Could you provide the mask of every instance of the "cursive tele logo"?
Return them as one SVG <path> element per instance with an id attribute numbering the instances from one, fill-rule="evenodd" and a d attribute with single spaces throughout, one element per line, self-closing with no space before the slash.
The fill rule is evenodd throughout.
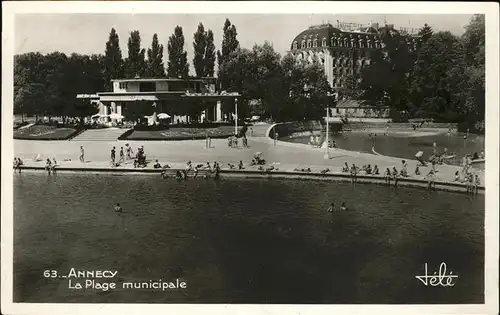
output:
<path id="1" fill-rule="evenodd" d="M 438 270 L 431 275 L 429 275 L 428 270 L 428 265 L 426 262 L 424 266 L 425 270 L 425 274 L 422 276 L 416 276 L 416 278 L 422 282 L 425 286 L 429 286 L 435 287 L 439 286 L 446 287 L 450 287 L 455 286 L 454 279 L 458 278 L 458 275 L 453 275 L 451 271 L 447 275 L 447 265 L 443 261 L 440 265 Z"/>

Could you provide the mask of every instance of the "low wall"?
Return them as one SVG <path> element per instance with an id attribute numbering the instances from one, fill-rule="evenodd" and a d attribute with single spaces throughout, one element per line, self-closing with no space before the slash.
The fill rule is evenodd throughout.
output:
<path id="1" fill-rule="evenodd" d="M 352 182 L 351 175 L 344 173 L 328 173 L 324 174 L 311 172 L 310 173 L 279 171 L 266 172 L 257 170 L 230 170 L 224 169 L 220 171 L 220 178 L 228 177 L 253 178 L 309 180 L 323 180 L 341 182 Z M 158 176 L 162 173 L 162 169 L 141 168 L 131 168 L 127 169 L 121 168 L 91 168 L 62 167 L 56 168 L 56 172 L 87 173 L 127 174 L 154 174 Z M 465 184 L 457 183 L 436 182 L 433 189 L 443 191 L 467 193 Z M 369 183 L 388 186 L 383 176 L 379 175 L 358 175 L 356 184 Z M 402 178 L 398 180 L 398 186 L 404 187 L 427 188 L 429 183 L 423 180 L 406 178 Z M 44 167 L 38 166 L 23 166 L 21 169 L 31 171 L 45 171 Z M 174 176 L 177 170 L 184 170 L 181 168 L 171 168 L 166 170 L 167 175 L 170 177 Z M 208 170 L 199 170 L 198 177 L 208 174 Z M 478 187 L 478 194 L 484 194 L 485 191 L 484 187 Z M 393 179 L 390 185 L 394 185 Z M 194 177 L 191 173 L 189 177 Z"/>
<path id="2" fill-rule="evenodd" d="M 270 138 L 274 137 L 274 133 L 277 132 L 280 138 L 285 137 L 294 137 L 314 135 L 319 135 L 324 129 L 322 122 L 318 121 L 305 121 L 301 122 L 289 122 L 279 123 L 275 125 L 271 129 L 268 135 Z M 329 125 L 330 131 L 337 131 L 341 129 L 342 125 L 341 123 L 330 123 Z"/>
<path id="3" fill-rule="evenodd" d="M 345 125 L 346 128 L 354 130 L 374 128 L 386 128 L 387 126 L 391 129 L 396 129 L 413 130 L 413 124 L 409 123 L 373 122 L 359 122 L 353 119 L 350 119 L 348 124 Z M 454 123 L 424 123 L 421 127 L 416 130 L 429 129 L 447 129 L 451 128 L 457 131 L 458 125 Z"/>

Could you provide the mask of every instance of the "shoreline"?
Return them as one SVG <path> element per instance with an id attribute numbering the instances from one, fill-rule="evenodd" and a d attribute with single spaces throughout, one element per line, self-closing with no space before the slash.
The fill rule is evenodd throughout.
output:
<path id="1" fill-rule="evenodd" d="M 219 174 L 221 178 L 256 178 L 304 180 L 316 180 L 340 182 L 352 182 L 351 176 L 347 173 L 335 172 L 322 173 L 318 172 L 305 172 L 278 170 L 269 172 L 252 169 L 237 170 L 221 169 Z M 115 175 L 113 174 L 126 175 L 148 174 L 160 176 L 163 170 L 162 169 L 140 168 L 84 167 L 60 167 L 56 169 L 55 175 L 60 172 L 67 173 L 77 173 L 98 174 Z M 467 186 L 463 183 L 435 181 L 435 185 L 431 190 L 463 193 L 467 193 Z M 375 184 L 383 186 L 390 186 L 394 187 L 394 180 L 390 180 L 390 185 L 386 183 L 383 175 L 357 175 L 356 183 L 369 184 Z M 428 188 L 428 181 L 414 178 L 398 178 L 398 187 L 420 188 Z M 35 172 L 47 172 L 43 166 L 21 166 L 22 171 Z M 169 179 L 173 179 L 175 172 L 185 170 L 182 168 L 177 167 L 165 169 Z M 485 191 L 485 186 L 478 186 L 478 194 L 484 195 Z M 207 170 L 199 170 L 199 179 L 203 179 L 203 175 L 207 174 Z M 195 180 L 190 172 L 188 179 Z M 210 180 L 214 180 L 211 176 Z"/>

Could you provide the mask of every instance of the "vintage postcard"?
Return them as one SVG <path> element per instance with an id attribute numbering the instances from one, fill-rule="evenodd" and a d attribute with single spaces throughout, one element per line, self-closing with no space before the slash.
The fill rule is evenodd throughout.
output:
<path id="1" fill-rule="evenodd" d="M 499 23 L 497 3 L 409 2 L 54 2 L 4 2 L 2 44 L 2 314 L 166 314 L 300 314 L 498 314 L 498 211 Z"/>

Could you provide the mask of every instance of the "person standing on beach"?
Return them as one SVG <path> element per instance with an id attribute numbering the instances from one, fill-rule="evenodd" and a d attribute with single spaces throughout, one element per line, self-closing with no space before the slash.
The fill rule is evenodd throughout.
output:
<path id="1" fill-rule="evenodd" d="M 126 146 L 126 156 L 127 160 L 133 159 L 132 158 L 132 154 L 133 154 L 131 146 L 127 143 Z"/>
<path id="2" fill-rule="evenodd" d="M 123 148 L 122 146 L 120 151 L 119 155 L 120 153 L 119 162 L 117 163 L 122 164 L 120 163 L 124 162 L 124 153 Z"/>
<path id="3" fill-rule="evenodd" d="M 80 160 L 83 164 L 85 160 L 84 159 L 84 147 L 82 146 L 80 146 Z"/>
<path id="4" fill-rule="evenodd" d="M 111 151 L 111 162 L 113 166 L 115 166 L 115 162 L 116 152 L 114 145 Z"/>

